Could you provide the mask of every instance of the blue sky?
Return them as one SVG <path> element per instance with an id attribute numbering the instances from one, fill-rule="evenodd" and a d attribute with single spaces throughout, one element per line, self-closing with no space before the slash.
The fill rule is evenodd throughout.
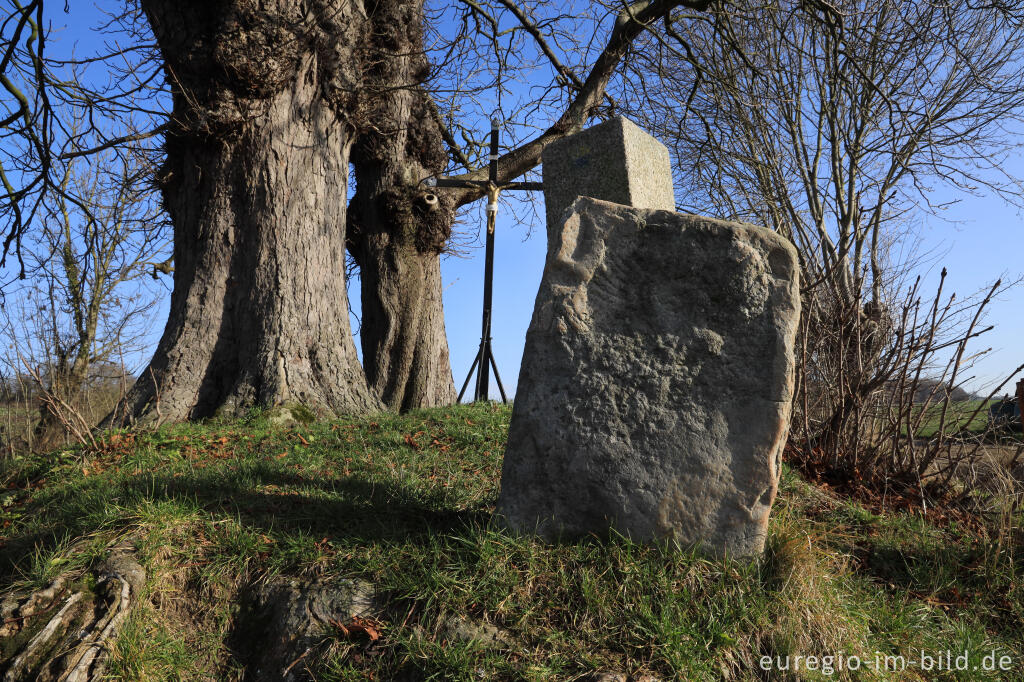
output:
<path id="1" fill-rule="evenodd" d="M 943 265 L 949 272 L 946 289 L 965 296 L 984 288 L 997 278 L 1012 279 L 1024 273 L 1024 218 L 997 198 L 963 196 L 960 202 L 942 213 L 949 221 L 925 215 L 917 235 L 919 251 L 932 255 L 930 268 L 922 271 L 926 282 L 925 292 L 933 290 Z M 498 221 L 494 296 L 493 349 L 507 392 L 514 392 L 524 341 L 544 263 L 543 204 L 538 204 L 538 217 L 521 202 L 504 202 Z M 445 257 L 442 264 L 446 318 L 452 367 L 457 387 L 461 386 L 478 347 L 483 275 L 482 237 L 465 257 Z M 997 328 L 977 341 L 974 351 L 990 347 L 994 350 L 978 362 L 972 373 L 978 377 L 969 387 L 976 389 L 1003 377 L 1024 360 L 1024 287 L 1017 287 L 992 304 L 987 320 Z M 57 10 L 52 13 L 53 28 L 68 27 L 53 36 L 51 54 L 66 54 L 72 44 L 78 42 L 77 54 L 85 55 L 98 47 L 97 37 L 91 30 L 103 17 L 90 2 L 75 1 L 69 15 Z M 478 234 L 483 222 L 482 200 L 464 215 L 458 228 L 464 233 Z M 1008 160 L 1011 172 L 1024 177 L 1024 151 Z M 166 301 L 154 322 L 153 345 L 162 330 L 167 308 Z M 497 397 L 497 388 L 492 384 L 492 397 Z M 957 198 L 947 193 L 942 199 Z"/>
<path id="2" fill-rule="evenodd" d="M 944 212 L 952 222 L 946 222 L 935 217 L 927 217 L 919 235 L 922 251 L 934 251 L 935 262 L 925 275 L 933 291 L 938 279 L 938 273 L 944 265 L 948 269 L 947 289 L 964 296 L 988 287 L 997 278 L 1010 282 L 1024 275 L 1024 219 L 1018 209 L 1007 205 L 997 197 L 963 197 L 961 203 Z M 1017 286 L 997 298 L 992 304 L 986 319 L 987 324 L 996 325 L 993 330 L 977 340 L 973 347 L 976 352 L 992 347 L 992 352 L 978 362 L 973 372 L 979 379 L 972 383 L 979 391 L 982 386 L 1001 381 L 1018 366 L 1024 363 L 1024 286 Z M 1024 174 L 1024 149 L 1011 158 L 1011 172 L 1020 177 Z"/>

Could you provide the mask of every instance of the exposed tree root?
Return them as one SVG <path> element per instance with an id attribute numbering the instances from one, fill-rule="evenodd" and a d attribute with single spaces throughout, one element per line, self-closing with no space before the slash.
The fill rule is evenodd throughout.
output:
<path id="1" fill-rule="evenodd" d="M 284 682 L 299 682 L 310 678 L 308 670 L 330 640 L 326 635 L 334 627 L 348 623 L 355 617 L 378 615 L 380 607 L 372 585 L 361 581 L 343 580 L 330 582 L 280 578 L 254 587 L 243 600 L 241 613 L 230 643 L 234 656 L 246 666 L 246 680 L 280 680 Z"/>
<path id="2" fill-rule="evenodd" d="M 94 570 L 95 583 L 85 580 L 82 572 L 68 572 L 58 577 L 46 588 L 27 595 L 8 595 L 0 605 L 0 643 L 8 650 L 2 639 L 14 640 L 11 655 L 3 663 L 3 682 L 30 680 L 66 682 L 88 682 L 101 679 L 109 657 L 109 646 L 119 631 L 145 583 L 145 572 L 134 557 L 129 544 L 123 543 L 113 549 L 109 558 Z"/>
<path id="3" fill-rule="evenodd" d="M 20 599 L 13 596 L 7 596 L 0 604 L 0 638 L 10 637 L 20 631 L 25 620 L 51 608 L 56 600 L 64 591 L 67 573 L 58 577 L 51 585 L 28 596 Z"/>

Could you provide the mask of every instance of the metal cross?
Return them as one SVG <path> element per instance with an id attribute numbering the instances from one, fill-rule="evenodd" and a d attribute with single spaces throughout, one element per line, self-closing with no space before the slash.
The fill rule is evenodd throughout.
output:
<path id="1" fill-rule="evenodd" d="M 492 117 L 489 162 L 489 177 L 487 181 L 467 180 L 441 177 L 428 179 L 427 184 L 438 187 L 457 188 L 477 188 L 485 190 L 488 198 L 483 303 L 481 337 L 479 349 L 459 394 L 458 401 L 462 400 L 474 371 L 478 369 L 474 395 L 474 401 L 487 400 L 489 391 L 489 375 L 492 368 L 503 402 L 507 399 L 493 355 L 491 345 L 491 329 L 495 227 L 500 192 L 504 190 L 520 190 L 537 191 L 543 189 L 543 184 L 538 182 L 514 182 L 498 184 L 498 144 L 500 121 Z"/>

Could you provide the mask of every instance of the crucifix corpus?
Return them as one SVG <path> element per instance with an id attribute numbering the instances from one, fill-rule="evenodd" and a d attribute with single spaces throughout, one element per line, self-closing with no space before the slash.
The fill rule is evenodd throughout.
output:
<path id="1" fill-rule="evenodd" d="M 507 399 L 492 352 L 491 343 L 491 329 L 495 228 L 499 194 L 505 190 L 523 190 L 536 191 L 543 190 L 543 184 L 536 182 L 511 182 L 502 184 L 498 182 L 499 135 L 500 121 L 495 116 L 491 121 L 491 129 L 489 161 L 489 176 L 486 181 L 464 180 L 443 177 L 426 179 L 425 184 L 442 188 L 479 188 L 485 190 L 488 201 L 486 209 L 487 219 L 483 302 L 481 336 L 479 349 L 459 394 L 458 401 L 462 400 L 474 372 L 477 372 L 474 395 L 474 401 L 487 400 L 489 391 L 489 376 L 492 368 L 503 402 Z"/>

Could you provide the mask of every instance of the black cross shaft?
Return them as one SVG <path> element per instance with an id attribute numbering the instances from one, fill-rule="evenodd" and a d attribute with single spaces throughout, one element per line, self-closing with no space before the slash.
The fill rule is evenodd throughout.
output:
<path id="1" fill-rule="evenodd" d="M 474 394 L 474 401 L 487 400 L 489 392 L 489 375 L 492 368 L 503 402 L 508 402 L 493 355 L 491 345 L 491 328 L 494 260 L 495 228 L 498 195 L 505 190 L 518 190 L 537 191 L 543 189 L 543 184 L 538 182 L 514 182 L 498 184 L 499 121 L 492 119 L 490 145 L 488 180 L 462 180 L 451 178 L 438 178 L 433 182 L 434 186 L 444 188 L 477 188 L 485 190 L 488 196 L 487 215 L 487 228 L 485 254 L 485 273 L 480 347 L 458 396 L 460 402 L 476 369 L 477 377 Z"/>

